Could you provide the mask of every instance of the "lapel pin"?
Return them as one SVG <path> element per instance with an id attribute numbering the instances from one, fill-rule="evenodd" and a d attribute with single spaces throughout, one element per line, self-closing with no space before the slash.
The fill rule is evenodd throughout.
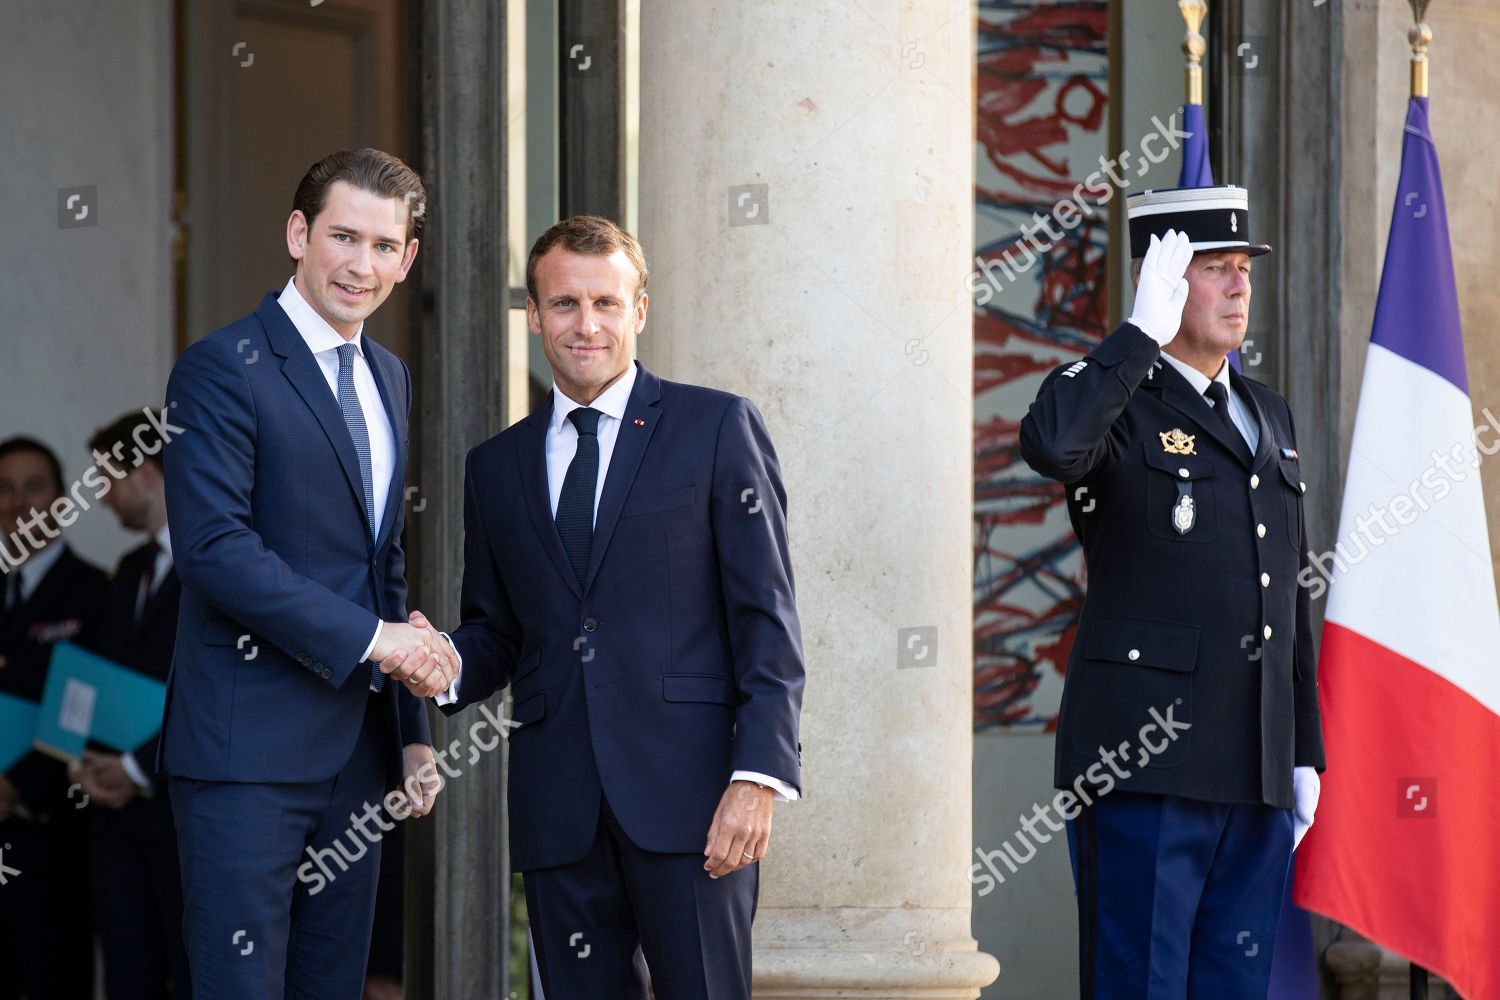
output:
<path id="1" fill-rule="evenodd" d="M 638 418 L 634 420 L 635 426 L 645 426 L 645 420 Z"/>

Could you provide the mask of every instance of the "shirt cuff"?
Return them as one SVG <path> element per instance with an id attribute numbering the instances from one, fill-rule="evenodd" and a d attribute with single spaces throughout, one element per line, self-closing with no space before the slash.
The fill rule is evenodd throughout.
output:
<path id="1" fill-rule="evenodd" d="M 366 649 L 360 659 L 360 662 L 368 661 L 373 651 L 379 640 L 384 622 L 380 621 Z"/>
<path id="2" fill-rule="evenodd" d="M 445 632 L 440 632 L 452 651 L 455 658 L 458 662 L 454 679 L 447 690 L 435 696 L 434 701 L 437 706 L 444 706 L 455 704 L 458 699 L 458 686 L 461 678 L 462 664 L 462 658 L 449 634 Z"/>
<path id="3" fill-rule="evenodd" d="M 141 789 L 144 794 L 149 796 L 154 789 L 149 779 L 132 753 L 127 752 L 120 755 L 121 765 L 132 781 Z"/>
<path id="4" fill-rule="evenodd" d="M 775 794 L 775 801 L 795 801 L 800 799 L 800 792 L 781 780 L 758 772 L 735 770 L 731 776 L 731 781 L 743 780 L 758 783 L 771 789 Z"/>

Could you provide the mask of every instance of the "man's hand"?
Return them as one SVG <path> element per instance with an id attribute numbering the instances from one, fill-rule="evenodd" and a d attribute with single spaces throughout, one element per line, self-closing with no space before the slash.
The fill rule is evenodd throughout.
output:
<path id="1" fill-rule="evenodd" d="M 444 786 L 443 778 L 436 765 L 432 747 L 426 744 L 414 743 L 403 747 L 403 780 L 402 787 L 413 817 L 426 816 L 432 809 L 438 794 Z"/>
<path id="2" fill-rule="evenodd" d="M 774 792 L 751 781 L 732 781 L 721 799 L 708 832 L 708 842 L 704 852 L 707 859 L 704 867 L 712 879 L 721 877 L 762 859 L 767 852 L 772 826 Z"/>
<path id="3" fill-rule="evenodd" d="M 456 661 L 446 643 L 430 628 L 419 628 L 408 623 L 384 622 L 370 659 L 378 661 L 382 671 L 420 697 L 432 697 L 446 690 L 452 682 L 456 668 Z"/>
<path id="4" fill-rule="evenodd" d="M 5 775 L 0 775 L 0 822 L 4 822 L 12 816 L 19 799 L 19 794 L 13 783 Z"/>
<path id="5" fill-rule="evenodd" d="M 139 794 L 139 789 L 124 768 L 119 755 L 100 753 L 90 750 L 85 752 L 77 775 L 77 779 L 90 800 L 111 809 L 121 809 Z"/>
<path id="6" fill-rule="evenodd" d="M 1313 824 L 1315 811 L 1320 797 L 1321 782 L 1317 771 L 1314 767 L 1299 766 L 1294 768 L 1293 778 L 1295 807 L 1294 812 L 1294 851 Z"/>
<path id="7" fill-rule="evenodd" d="M 436 627 L 431 625 L 423 613 L 418 610 L 414 610 L 409 614 L 408 623 L 416 628 L 429 631 L 433 635 L 432 643 L 435 649 L 441 650 L 447 657 L 452 666 L 452 675 L 450 683 L 458 678 L 461 665 L 461 661 L 451 643 Z"/>
<path id="8" fill-rule="evenodd" d="M 1185 233 L 1170 229 L 1162 239 L 1152 236 L 1141 266 L 1130 322 L 1164 347 L 1174 339 L 1180 327 L 1183 310 L 1189 294 L 1189 285 L 1184 276 L 1193 255 L 1191 241 Z"/>

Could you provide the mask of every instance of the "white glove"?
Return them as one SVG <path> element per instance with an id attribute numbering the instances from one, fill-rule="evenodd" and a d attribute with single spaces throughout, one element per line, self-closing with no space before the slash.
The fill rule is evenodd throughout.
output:
<path id="1" fill-rule="evenodd" d="M 1320 797 L 1320 776 L 1314 767 L 1299 766 L 1294 768 L 1293 776 L 1294 794 L 1294 851 L 1314 822 L 1314 816 Z"/>
<path id="2" fill-rule="evenodd" d="M 1184 276 L 1193 254 L 1190 240 L 1185 233 L 1170 229 L 1162 239 L 1152 236 L 1141 266 L 1130 322 L 1162 346 L 1172 341 L 1179 330 L 1182 314 L 1189 292 L 1189 285 Z"/>

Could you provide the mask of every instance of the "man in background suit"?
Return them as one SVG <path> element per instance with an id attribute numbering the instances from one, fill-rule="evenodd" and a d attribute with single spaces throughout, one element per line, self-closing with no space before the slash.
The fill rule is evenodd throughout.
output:
<path id="1" fill-rule="evenodd" d="M 268 293 L 255 311 L 188 347 L 172 371 L 167 396 L 170 419 L 181 429 L 164 454 L 171 546 L 183 589 L 165 716 L 161 752 L 177 828 L 193 988 L 199 998 L 359 997 L 364 983 L 385 812 L 398 820 L 428 812 L 438 792 L 423 696 L 447 688 L 453 670 L 428 633 L 408 625 L 402 532 L 411 379 L 404 363 L 362 334 L 363 323 L 405 277 L 415 257 L 426 195 L 419 177 L 400 160 L 376 149 L 332 153 L 309 168 L 295 192 L 285 240 L 296 271 L 282 290 Z"/>
<path id="2" fill-rule="evenodd" d="M 107 1000 L 183 1000 L 192 994 L 182 933 L 182 899 L 175 829 L 165 778 L 153 771 L 159 737 L 125 753 L 89 750 L 84 755 L 78 779 L 91 801 L 90 861 L 95 921 L 104 961 Z M 124 529 L 145 534 L 147 541 L 123 555 L 111 583 L 96 651 L 116 663 L 163 683 L 167 679 L 176 634 L 180 586 L 173 565 L 159 442 L 150 442 L 151 451 L 139 465 L 114 482 L 101 501 L 112 509 Z M 156 432 L 142 411 L 133 411 L 97 432 L 89 444 L 95 453 L 110 454 Z"/>
<path id="3" fill-rule="evenodd" d="M 540 410 L 471 451 L 467 462 L 462 624 L 451 637 L 461 659 L 459 679 L 439 701 L 450 714 L 512 685 L 515 704 L 509 773 L 512 863 L 523 873 L 542 985 L 554 998 L 646 998 L 635 955 L 642 950 L 658 1000 L 749 1000 L 758 861 L 767 854 L 774 800 L 800 797 L 799 715 L 804 675 L 779 466 L 763 420 L 752 402 L 724 392 L 664 381 L 631 360 L 645 319 L 647 268 L 639 243 L 607 219 L 577 216 L 541 235 L 527 261 L 528 320 L 552 367 L 554 389 Z"/>
<path id="4" fill-rule="evenodd" d="M 23 988 L 29 1000 L 86 998 L 92 989 L 93 947 L 87 874 L 87 820 L 79 809 L 83 804 L 60 761 L 33 749 L 0 776 L 0 843 L 6 868 L 19 870 L 0 891 L 0 1000 L 13 1000 Z M 50 510 L 66 494 L 60 462 L 50 448 L 35 439 L 18 437 L 0 443 L 0 523 L 9 569 L 0 580 L 0 692 L 37 703 L 42 698 L 53 648 L 60 642 L 91 642 L 105 603 L 106 580 L 102 571 L 78 558 L 60 538 L 60 527 Z"/>

